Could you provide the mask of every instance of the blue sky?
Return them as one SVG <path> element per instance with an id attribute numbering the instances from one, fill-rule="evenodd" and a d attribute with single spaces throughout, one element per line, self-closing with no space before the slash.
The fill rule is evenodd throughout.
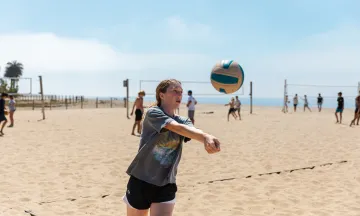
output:
<path id="1" fill-rule="evenodd" d="M 6 1 L 0 0 L 2 8 L 0 15 L 0 63 L 2 71 L 7 61 L 17 60 L 25 64 L 24 76 L 33 78 L 34 90 L 38 86 L 36 78 L 42 74 L 44 81 L 44 92 L 50 94 L 77 94 L 93 96 L 121 96 L 126 94 L 121 82 L 129 77 L 131 85 L 130 94 L 134 96 L 139 89 L 139 79 L 159 80 L 169 78 L 176 78 L 182 80 L 209 81 L 210 71 L 215 62 L 224 59 L 233 59 L 241 64 L 245 72 L 244 93 L 248 95 L 249 82 L 254 81 L 254 97 L 282 97 L 284 79 L 288 79 L 290 83 L 356 86 L 360 78 L 360 16 L 358 12 L 360 1 L 352 0 L 336 1 L 332 0 L 302 1 L 283 0 L 223 1 L 200 0 L 186 1 L 124 1 L 64 0 L 60 1 L 42 0 L 18 0 Z M 327 96 L 341 90 L 356 95 L 356 88 L 309 88 L 291 87 L 290 92 L 301 94 L 315 94 L 320 91 Z M 189 85 L 183 85 L 186 91 L 189 87 L 196 93 L 200 94 L 214 91 L 209 84 Z M 150 93 L 154 91 L 155 84 L 143 84 L 144 90 Z M 28 91 L 28 86 L 23 83 L 23 92 Z"/>

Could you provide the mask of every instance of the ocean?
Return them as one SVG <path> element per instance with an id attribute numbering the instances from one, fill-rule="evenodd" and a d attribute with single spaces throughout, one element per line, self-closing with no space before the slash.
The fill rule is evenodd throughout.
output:
<path id="1" fill-rule="evenodd" d="M 283 98 L 265 98 L 253 97 L 253 106 L 261 106 L 282 107 L 283 105 Z M 196 94 L 195 97 L 199 104 L 225 104 L 229 102 L 231 97 L 196 97 Z M 323 108 L 337 108 L 337 97 L 331 98 L 324 97 L 323 102 Z M 355 108 L 355 98 L 350 98 L 344 97 L 345 103 L 345 108 Z M 250 105 L 250 97 L 239 97 L 241 103 L 245 105 Z M 317 99 L 310 97 L 308 99 L 310 107 L 317 107 Z M 146 96 L 144 99 L 145 102 L 155 102 L 155 96 Z M 183 96 L 182 103 L 186 103 L 187 96 Z M 303 106 L 303 101 L 299 98 L 299 107 Z M 129 97 L 130 101 L 134 101 L 136 97 Z M 292 107 L 292 100 L 291 98 L 289 106 Z"/>

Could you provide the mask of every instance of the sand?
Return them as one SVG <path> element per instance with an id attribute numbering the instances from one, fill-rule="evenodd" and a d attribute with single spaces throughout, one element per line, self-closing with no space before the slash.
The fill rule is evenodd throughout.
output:
<path id="1" fill-rule="evenodd" d="M 182 161 L 179 165 L 177 203 L 173 214 L 177 216 L 284 215 L 360 215 L 360 126 L 350 128 L 348 125 L 353 116 L 353 110 L 346 110 L 344 114 L 344 125 L 336 125 L 333 110 L 325 110 L 321 113 L 315 112 L 281 113 L 281 108 L 261 107 L 254 107 L 254 114 L 250 116 L 248 107 L 243 108 L 242 121 L 226 120 L 227 108 L 220 105 L 198 105 L 196 113 L 196 126 L 217 136 L 222 144 L 222 151 L 215 155 L 207 154 L 202 144 L 194 141 L 185 144 Z M 125 171 L 136 153 L 140 137 L 130 135 L 133 119 L 126 119 L 126 111 L 123 107 L 114 109 L 79 109 L 46 111 L 46 121 L 38 121 L 41 117 L 40 111 L 17 111 L 15 128 L 5 128 L 5 136 L 1 137 L 0 178 L 0 216 L 31 215 L 24 211 L 30 211 L 37 216 L 71 216 L 94 215 L 103 216 L 126 215 L 126 207 L 122 200 L 128 178 Z M 181 114 L 187 114 L 184 105 L 181 110 Z M 268 175 L 257 175 L 271 172 L 281 172 Z M 212 110 L 214 114 L 202 114 Z"/>

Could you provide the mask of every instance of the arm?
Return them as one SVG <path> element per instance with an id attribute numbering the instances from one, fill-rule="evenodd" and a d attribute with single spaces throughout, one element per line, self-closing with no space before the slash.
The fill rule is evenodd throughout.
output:
<path id="1" fill-rule="evenodd" d="M 171 121 L 164 127 L 167 129 L 181 135 L 198 141 L 204 143 L 206 149 L 208 153 L 215 153 L 220 151 L 220 143 L 217 139 L 217 138 L 213 136 L 203 132 L 203 131 L 187 125 L 181 124 L 175 121 Z"/>
<path id="2" fill-rule="evenodd" d="M 134 103 L 133 106 L 131 114 L 132 116 L 134 111 L 137 101 L 138 103 L 138 98 L 137 98 Z"/>
<path id="3" fill-rule="evenodd" d="M 191 100 L 188 100 L 188 103 L 186 105 L 188 108 L 191 102 Z"/>

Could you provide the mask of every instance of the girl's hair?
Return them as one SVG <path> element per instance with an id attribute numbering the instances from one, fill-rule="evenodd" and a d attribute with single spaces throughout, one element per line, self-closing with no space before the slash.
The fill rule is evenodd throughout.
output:
<path id="1" fill-rule="evenodd" d="M 170 85 L 173 84 L 180 84 L 181 86 L 181 82 L 175 79 L 166 79 L 168 80 L 164 80 L 159 83 L 156 89 L 156 100 L 157 102 L 152 106 L 161 106 L 161 102 L 160 93 L 165 93 Z"/>

